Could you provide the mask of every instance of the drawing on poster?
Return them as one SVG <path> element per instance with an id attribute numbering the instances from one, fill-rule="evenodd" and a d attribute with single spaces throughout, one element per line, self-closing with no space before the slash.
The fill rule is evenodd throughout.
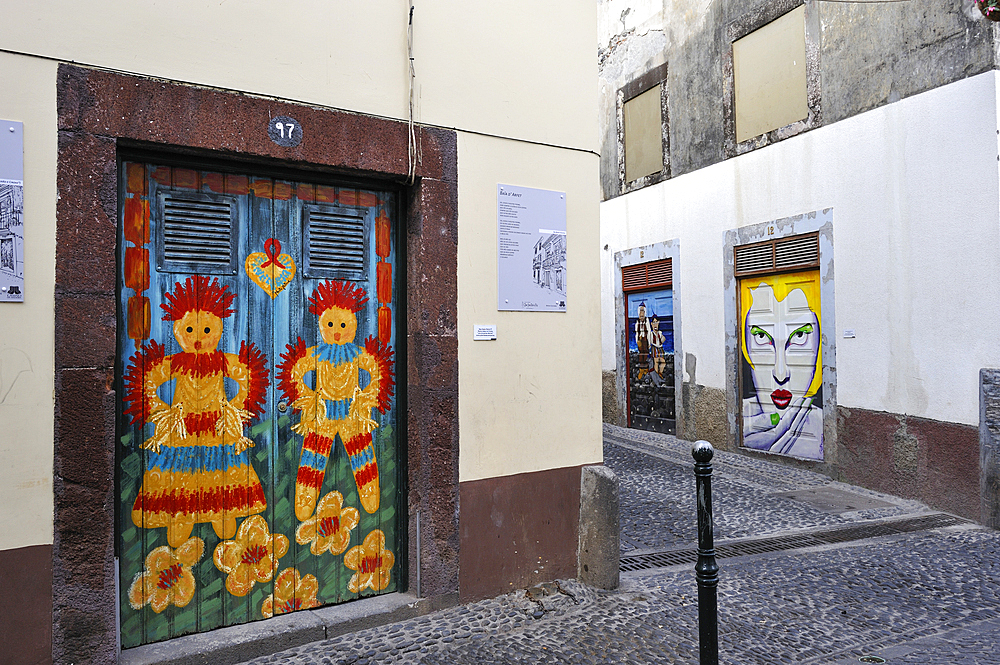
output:
<path id="1" fill-rule="evenodd" d="M 23 301 L 23 272 L 24 268 L 23 255 L 23 182 L 14 180 L 0 180 L 0 300 L 11 301 Z"/>
<path id="2" fill-rule="evenodd" d="M 818 271 L 741 279 L 741 291 L 743 418 L 743 446 L 808 459 L 823 460 L 822 369 L 820 323 L 820 288 Z"/>
<path id="3" fill-rule="evenodd" d="M 566 295 L 566 238 L 565 233 L 552 232 L 540 237 L 534 246 L 533 267 L 533 281 L 540 287 L 564 296 Z"/>
<path id="4" fill-rule="evenodd" d="M 498 226 L 498 309 L 502 311 L 566 311 L 567 277 L 566 193 L 506 185 L 498 185 L 497 196 Z"/>

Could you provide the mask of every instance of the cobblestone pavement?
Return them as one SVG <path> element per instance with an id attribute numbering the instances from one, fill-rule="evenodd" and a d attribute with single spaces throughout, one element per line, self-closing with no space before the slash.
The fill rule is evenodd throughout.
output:
<path id="1" fill-rule="evenodd" d="M 794 663 L 846 665 L 871 654 L 894 664 L 1000 664 L 1000 533 L 965 525 L 817 547 L 719 560 L 720 653 L 722 663 Z M 686 565 L 623 574 L 621 589 L 608 593 L 568 580 L 445 610 L 428 616 L 319 642 L 251 661 L 256 664 L 475 663 L 698 663 L 697 594 L 692 562 Z M 715 459 L 714 493 L 718 542 L 930 512 L 924 505 L 835 483 L 815 474 L 723 452 Z M 690 444 L 665 436 L 605 427 L 605 461 L 621 477 L 623 552 L 690 546 L 694 539 Z M 774 494 L 817 489 L 846 495 L 846 505 L 821 508 Z"/>

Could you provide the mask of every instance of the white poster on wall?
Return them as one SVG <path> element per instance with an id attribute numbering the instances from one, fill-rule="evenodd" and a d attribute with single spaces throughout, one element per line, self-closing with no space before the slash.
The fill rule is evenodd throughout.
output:
<path id="1" fill-rule="evenodd" d="M 23 302 L 24 293 L 23 200 L 23 125 L 19 122 L 1 120 L 0 125 L 0 302 Z"/>
<path id="2" fill-rule="evenodd" d="M 499 184 L 497 190 L 498 251 L 498 309 L 502 311 L 532 311 L 565 312 L 567 287 L 566 256 L 566 194 L 562 192 Z"/>

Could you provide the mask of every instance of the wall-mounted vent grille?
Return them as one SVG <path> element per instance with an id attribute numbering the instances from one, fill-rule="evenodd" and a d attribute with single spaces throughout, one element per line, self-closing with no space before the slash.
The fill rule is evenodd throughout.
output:
<path id="1" fill-rule="evenodd" d="M 770 272 L 812 268 L 819 267 L 819 245 L 817 232 L 748 245 L 735 247 L 735 275 L 740 276 Z"/>
<path id="2" fill-rule="evenodd" d="M 160 268 L 169 271 L 173 270 L 207 272 L 232 272 L 234 259 L 234 201 L 228 197 L 217 197 L 201 194 L 185 194 L 171 192 L 161 195 L 161 215 L 159 240 L 161 261 Z"/>
<path id="3" fill-rule="evenodd" d="M 658 261 L 622 267 L 622 279 L 623 291 L 627 292 L 657 287 L 669 287 L 672 283 L 672 259 L 664 259 Z"/>
<path id="4" fill-rule="evenodd" d="M 307 219 L 306 224 L 308 265 L 307 272 L 308 276 L 352 277 L 358 279 L 363 279 L 365 274 L 367 237 L 363 213 L 349 208 L 307 207 L 306 212 Z"/>

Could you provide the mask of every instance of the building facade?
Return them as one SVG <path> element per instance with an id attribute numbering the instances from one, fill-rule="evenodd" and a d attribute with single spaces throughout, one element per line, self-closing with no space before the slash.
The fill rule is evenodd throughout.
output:
<path id="1" fill-rule="evenodd" d="M 629 426 L 668 431 L 748 454 L 765 454 L 862 486 L 922 500 L 937 508 L 992 525 L 998 525 L 994 422 L 986 416 L 994 406 L 989 369 L 1000 363 L 998 310 L 991 304 L 1000 266 L 997 150 L 997 28 L 974 4 L 939 0 L 922 3 L 746 2 L 704 0 L 692 2 L 600 2 L 602 310 L 605 420 Z M 671 331 L 652 344 L 652 310 Z"/>
<path id="2" fill-rule="evenodd" d="M 13 663 L 125 663 L 137 650 L 219 628 L 277 621 L 285 614 L 393 592 L 457 603 L 577 573 L 582 468 L 602 462 L 598 408 L 599 188 L 593 79 L 595 8 L 569 3 L 491 5 L 379 3 L 351 8 L 308 1 L 281 7 L 184 2 L 165 8 L 86 2 L 25 6 L 0 36 L 1 117 L 22 142 L 3 159 L 22 159 L 23 214 L 2 229 L 24 239 L 7 263 L 23 266 L 23 302 L 0 302 L 0 457 L 2 500 L 0 642 Z M 503 183 L 565 194 L 565 313 L 497 311 L 497 185 Z M 539 19 L 512 31 L 495 19 L 530 12 Z M 495 325 L 496 339 L 474 342 L 474 327 Z"/>

